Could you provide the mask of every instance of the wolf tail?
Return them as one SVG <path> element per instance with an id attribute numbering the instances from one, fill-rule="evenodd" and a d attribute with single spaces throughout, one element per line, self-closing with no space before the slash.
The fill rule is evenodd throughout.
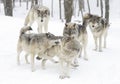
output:
<path id="1" fill-rule="evenodd" d="M 26 33 L 28 31 L 33 29 L 29 26 L 27 26 L 22 28 L 21 28 L 20 32 L 20 36 Z"/>

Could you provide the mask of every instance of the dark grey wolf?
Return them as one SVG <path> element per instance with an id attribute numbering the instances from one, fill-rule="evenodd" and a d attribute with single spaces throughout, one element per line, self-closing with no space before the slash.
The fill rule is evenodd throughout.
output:
<path id="1" fill-rule="evenodd" d="M 55 46 L 58 42 L 58 39 L 56 39 L 56 36 L 50 33 L 46 33 L 34 34 L 30 33 L 32 34 L 27 34 L 24 32 L 28 32 L 26 31 L 33 29 L 29 26 L 27 26 L 23 27 L 20 31 L 20 35 L 18 40 L 17 49 L 17 61 L 19 65 L 20 63 L 20 55 L 22 51 L 25 51 L 26 52 L 25 59 L 26 57 L 26 62 L 28 62 L 27 57 L 29 54 L 31 57 L 31 70 L 34 71 L 34 59 L 35 55 L 39 55 L 37 54 L 41 55 L 44 55 L 44 53 L 46 50 L 47 49 L 53 46 L 54 44 Z"/>
<path id="2" fill-rule="evenodd" d="M 32 7 L 29 11 L 25 19 L 24 25 L 27 26 L 31 26 L 32 25 L 34 21 L 36 21 L 38 25 L 38 33 L 42 33 L 43 31 L 42 27 L 44 26 L 44 32 L 47 33 L 48 31 L 48 24 L 50 16 L 50 12 L 49 8 L 45 7 L 47 6 L 42 6 L 36 5 Z"/>
<path id="3" fill-rule="evenodd" d="M 88 22 L 92 33 L 95 41 L 95 49 L 93 50 L 97 50 L 98 49 L 101 53 L 102 49 L 102 36 L 104 39 L 104 48 L 106 48 L 106 40 L 108 31 L 109 23 L 107 23 L 106 19 L 101 17 L 97 15 L 89 14 L 85 14 L 84 17 L 88 20 L 90 20 Z M 99 41 L 99 45 L 98 43 Z"/>

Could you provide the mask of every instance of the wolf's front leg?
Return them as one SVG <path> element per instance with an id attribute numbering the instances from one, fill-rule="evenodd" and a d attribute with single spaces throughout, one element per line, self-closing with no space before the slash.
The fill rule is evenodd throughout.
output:
<path id="1" fill-rule="evenodd" d="M 67 76 L 65 76 L 64 67 L 64 63 L 62 59 L 60 59 L 60 74 L 59 78 L 62 79 L 63 79 Z"/>
<path id="2" fill-rule="evenodd" d="M 99 52 L 102 52 L 102 37 L 100 35 L 99 40 Z"/>
<path id="3" fill-rule="evenodd" d="M 36 55 L 32 54 L 31 55 L 31 70 L 32 72 L 35 71 L 34 64 L 34 56 Z"/>

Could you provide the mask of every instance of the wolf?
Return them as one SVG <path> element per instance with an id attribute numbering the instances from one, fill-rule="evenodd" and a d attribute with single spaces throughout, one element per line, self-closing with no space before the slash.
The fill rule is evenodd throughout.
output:
<path id="1" fill-rule="evenodd" d="M 87 20 L 89 20 L 88 23 L 90 27 L 91 32 L 92 32 L 95 43 L 95 49 L 93 50 L 97 51 L 97 49 L 100 53 L 102 50 L 102 36 L 104 39 L 104 48 L 106 48 L 106 40 L 108 31 L 109 23 L 107 23 L 106 19 L 101 17 L 97 15 L 91 14 L 86 14 L 84 15 Z M 98 43 L 99 41 L 99 45 Z"/>
<path id="2" fill-rule="evenodd" d="M 88 36 L 86 28 L 87 24 L 86 20 L 82 22 L 84 23 L 81 25 L 82 24 L 71 23 L 71 22 L 69 23 L 65 23 L 64 29 L 63 32 L 63 36 L 68 37 L 75 37 L 82 45 L 82 50 L 84 50 L 84 59 L 87 60 L 88 60 L 86 49 L 87 46 Z M 80 56 L 79 55 L 79 57 L 80 57 Z"/>
<path id="3" fill-rule="evenodd" d="M 39 33 L 43 33 L 43 29 L 42 29 L 44 26 L 44 33 L 47 33 L 48 31 L 48 24 L 50 16 L 50 11 L 48 7 L 44 6 L 34 5 L 29 11 L 25 19 L 24 25 L 27 26 L 31 26 L 32 25 L 34 21 L 36 21 L 38 25 L 38 30 L 37 28 L 38 32 Z"/>
<path id="4" fill-rule="evenodd" d="M 49 60 L 55 63 L 58 63 L 58 61 L 55 61 L 53 58 L 53 57 L 58 56 L 59 56 L 61 47 L 61 42 L 62 36 L 56 36 L 56 37 L 59 41 L 55 43 L 57 44 L 50 47 L 49 49 L 48 47 L 44 53 L 44 56 L 37 54 L 39 55 L 35 58 L 38 60 L 41 60 L 42 58 L 42 64 L 41 62 L 42 68 L 43 69 L 45 69 L 45 64 L 47 60 Z"/>
<path id="5" fill-rule="evenodd" d="M 20 34 L 17 45 L 17 62 L 19 66 L 20 62 L 20 55 L 22 51 L 25 51 L 26 52 L 25 59 L 26 57 L 26 62 L 28 62 L 27 60 L 27 56 L 30 55 L 31 57 L 31 70 L 34 71 L 34 59 L 35 55 L 39 55 L 37 54 L 41 55 L 44 55 L 44 53 L 48 47 L 49 48 L 52 47 L 52 46 L 57 44 L 58 43 L 58 39 L 56 39 L 56 36 L 48 32 L 49 33 L 42 33 L 38 34 L 30 33 L 32 34 L 27 34 L 25 33 L 29 30 L 33 30 L 32 29 L 30 26 L 26 26 L 22 28 L 21 27 Z"/>
<path id="6" fill-rule="evenodd" d="M 61 49 L 59 57 L 60 65 L 60 71 L 61 69 L 60 73 L 61 72 L 59 77 L 60 79 L 69 78 L 70 76 L 69 71 L 70 73 L 70 67 L 73 61 L 77 58 L 78 58 L 78 56 L 80 53 L 82 47 L 81 46 L 81 45 L 78 40 L 75 39 L 77 38 L 71 37 L 63 37 L 62 41 L 61 42 Z"/>

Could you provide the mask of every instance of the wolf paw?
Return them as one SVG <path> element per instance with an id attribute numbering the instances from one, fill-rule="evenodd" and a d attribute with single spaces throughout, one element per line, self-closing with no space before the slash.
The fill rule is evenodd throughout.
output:
<path id="1" fill-rule="evenodd" d="M 70 78 L 70 76 L 60 75 L 59 78 L 62 79 L 66 78 Z"/>

